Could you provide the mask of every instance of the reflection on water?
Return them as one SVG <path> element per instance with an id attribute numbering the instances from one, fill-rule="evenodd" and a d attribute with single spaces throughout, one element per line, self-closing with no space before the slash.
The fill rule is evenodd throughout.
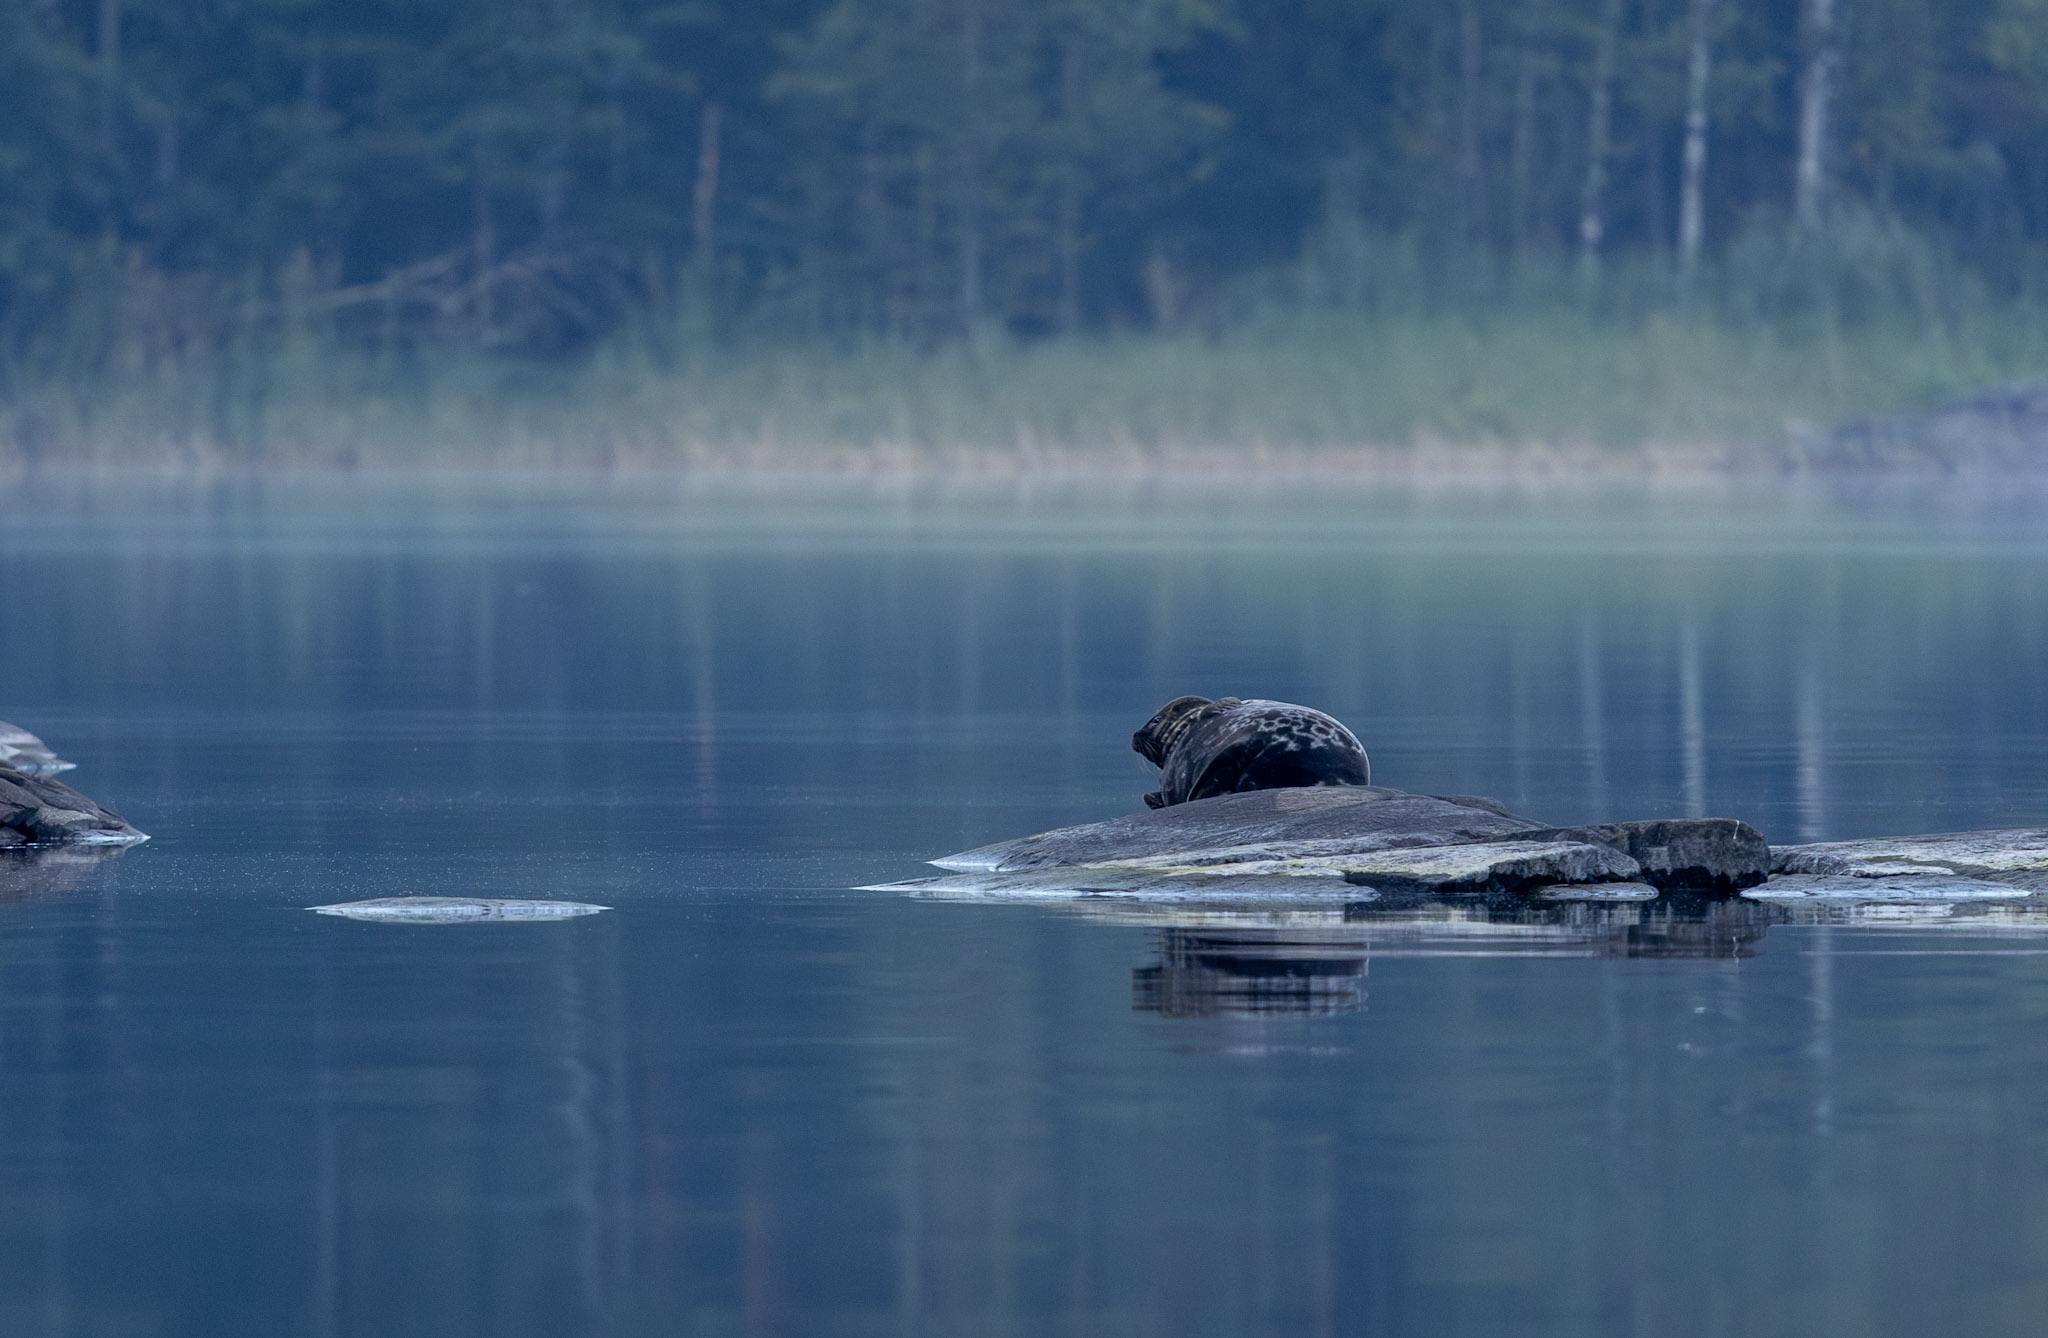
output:
<path id="1" fill-rule="evenodd" d="M 1137 1010 L 1179 1017 L 1293 1013 L 1334 1015 L 1364 1008 L 1370 963 L 1374 958 L 1515 956 L 1627 959 L 1736 959 L 1757 956 L 1772 925 L 1838 926 L 1988 938 L 2048 938 L 2048 899 L 1987 903 L 1796 906 L 1738 898 L 1665 896 L 1649 902 L 1542 904 L 1524 898 L 1419 900 L 1403 907 L 1358 902 L 1339 908 L 1291 907 L 1285 910 L 1149 907 L 1128 903 L 1112 908 L 1089 906 L 1087 918 L 1152 927 L 1158 961 L 1133 968 L 1133 1005 Z"/>
<path id="2" fill-rule="evenodd" d="M 1523 899 L 1423 900 L 1398 908 L 1366 903 L 1321 912 L 1305 909 L 1284 914 L 1227 910 L 1150 912 L 1134 908 L 1107 917 L 1134 923 L 1156 923 L 1157 963 L 1134 969 L 1134 1008 L 1179 1017 L 1281 1013 L 1328 1014 L 1354 1011 L 1364 1006 L 1369 962 L 1374 956 L 1539 956 L 1613 958 L 1736 958 L 1754 955 L 1768 927 L 1792 918 L 1777 906 L 1737 898 L 1665 897 L 1645 903 L 1543 905 Z"/>
<path id="3" fill-rule="evenodd" d="M 938 853 L 1131 810 L 1152 783 L 1123 741 L 1176 692 L 1253 692 L 1325 706 L 1361 730 L 1385 779 L 1413 791 L 1489 794 L 1551 822 L 1726 812 L 1782 841 L 2048 821 L 2048 534 L 2019 500 L 1882 499 L 1867 509 L 1787 496 L 1552 502 L 1324 495 L 729 498 L 639 486 L 585 499 L 261 485 L 148 498 L 58 488 L 18 502 L 0 529 L 0 716 L 35 728 L 156 840 L 120 857 L 7 855 L 0 872 L 0 1331 L 12 1336 L 350 1334 L 430 1338 L 1024 1334 L 1895 1335 L 2032 1332 L 2048 1300 L 2048 939 L 2035 904 L 1847 908 L 1723 903 L 1362 905 L 1263 911 L 951 904 L 840 890 Z M 305 906 L 407 896 L 577 901 L 616 909 L 550 923 L 469 930 L 308 915 Z"/>
<path id="4" fill-rule="evenodd" d="M 121 857 L 127 846 L 68 845 L 62 846 L 0 849 L 0 902 L 33 900 L 57 896 L 74 891 L 87 883 L 90 874 L 109 861 Z"/>
<path id="5" fill-rule="evenodd" d="M 1133 969 L 1133 1005 L 1137 1010 L 1178 1017 L 1283 1013 L 1334 1014 L 1363 1008 L 1370 941 L 1338 931 L 1164 927 L 1157 932 L 1158 963 Z"/>

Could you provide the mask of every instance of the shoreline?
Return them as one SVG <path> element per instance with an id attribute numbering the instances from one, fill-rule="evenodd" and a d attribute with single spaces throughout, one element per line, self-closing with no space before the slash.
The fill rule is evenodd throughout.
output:
<path id="1" fill-rule="evenodd" d="M 1796 442 L 1660 442 L 1627 447 L 1578 444 L 1429 441 L 1406 446 L 1149 446 L 1129 441 L 1090 447 L 1037 444 L 940 448 L 902 443 L 716 446 L 676 449 L 511 448 L 500 451 L 262 453 L 204 450 L 73 458 L 0 453 L 0 481 L 191 482 L 244 479 L 537 479 L 756 483 L 1245 484 L 1403 485 L 1424 488 L 1637 484 L 1683 487 L 1751 483 L 1982 480 L 2048 480 L 2048 459 L 2038 466 L 1917 456 L 1852 462 L 1825 459 Z"/>

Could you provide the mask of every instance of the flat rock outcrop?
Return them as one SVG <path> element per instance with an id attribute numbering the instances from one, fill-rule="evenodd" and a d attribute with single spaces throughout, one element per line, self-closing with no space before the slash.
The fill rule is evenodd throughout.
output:
<path id="1" fill-rule="evenodd" d="M 115 814 L 65 784 L 47 776 L 30 774 L 0 765 L 0 848 L 65 844 L 130 845 L 148 838 Z"/>
<path id="2" fill-rule="evenodd" d="M 31 775 L 53 775 L 75 768 L 76 764 L 63 760 L 39 738 L 25 729 L 0 720 L 0 767 L 6 767 Z"/>
<path id="3" fill-rule="evenodd" d="M 1904 877 L 1971 878 L 2033 892 L 2048 891 L 2048 828 L 2020 828 L 1784 846 L 1774 849 L 1771 868 L 1775 874 L 1885 879 Z"/>
<path id="4" fill-rule="evenodd" d="M 1037 868 L 1093 865 L 1164 857 L 1181 867 L 1312 856 L 1320 857 L 1494 839 L 1542 829 L 1543 824 L 1513 815 L 1491 800 L 1415 795 L 1378 786 L 1274 789 L 1224 795 L 1010 840 L 930 861 L 949 870 L 1003 872 Z"/>
<path id="5" fill-rule="evenodd" d="M 948 874 L 873 887 L 939 898 L 1132 900 L 1189 904 L 1312 903 L 1386 906 L 1430 897 L 1605 902 L 1681 897 L 1792 903 L 1905 905 L 2019 900 L 2048 892 L 2048 827 L 1770 847 L 1757 829 L 1731 818 L 1665 819 L 1561 827 L 1540 825 L 1484 798 L 1412 795 L 1382 787 L 1315 787 L 1230 794 L 1011 840 L 932 860 Z"/>
<path id="6" fill-rule="evenodd" d="M 1670 890 L 1726 895 L 1766 879 L 1770 852 L 1757 831 L 1732 819 L 1664 820 L 1567 828 L 1544 827 L 1489 800 L 1463 796 L 1429 796 L 1363 786 L 1287 788 L 1225 795 L 1007 841 L 931 861 L 952 875 L 878 886 L 927 896 L 976 895 L 998 897 L 1119 896 L 1191 901 L 1273 895 L 1329 897 L 1338 889 L 1306 880 L 1341 878 L 1355 900 L 1424 895 L 1487 896 L 1537 894 L 1553 899 L 1624 900 Z"/>

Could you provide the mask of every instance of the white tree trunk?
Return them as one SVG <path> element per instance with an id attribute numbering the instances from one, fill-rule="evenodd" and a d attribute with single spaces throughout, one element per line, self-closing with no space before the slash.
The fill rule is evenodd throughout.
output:
<path id="1" fill-rule="evenodd" d="M 102 152 L 111 158 L 115 150 L 116 91 L 119 75 L 122 10 L 121 0 L 99 0 L 97 11 L 97 55 L 101 70 L 101 83 L 98 132 Z"/>
<path id="2" fill-rule="evenodd" d="M 1797 162 L 1795 172 L 1794 218 L 1800 229 L 1810 231 L 1820 227 L 1828 184 L 1827 150 L 1831 132 L 1830 119 L 1841 57 L 1837 29 L 1836 0 L 1804 0 L 1803 18 L 1806 40 L 1806 62 L 1800 84 Z"/>
<path id="3" fill-rule="evenodd" d="M 721 163 L 723 107 L 721 103 L 714 101 L 706 104 L 700 117 L 698 155 L 692 200 L 692 229 L 693 259 L 700 272 L 708 275 L 714 263 L 716 242 L 716 203 Z"/>
<path id="4" fill-rule="evenodd" d="M 1510 152 L 1508 220 L 1512 248 L 1518 255 L 1524 251 L 1529 241 L 1538 72 L 1538 57 L 1532 39 L 1525 39 L 1516 78 Z"/>
<path id="5" fill-rule="evenodd" d="M 1590 104 L 1586 168 L 1580 195 L 1579 260 L 1582 275 L 1589 279 L 1597 277 L 1604 240 L 1604 200 L 1607 180 L 1615 54 L 1620 14 L 1620 0 L 1604 0 L 1601 28 L 1597 35 Z"/>
<path id="6" fill-rule="evenodd" d="M 1688 73 L 1688 97 L 1683 150 L 1678 245 L 1680 293 L 1691 296 L 1704 241 L 1704 186 L 1708 151 L 1709 99 L 1712 54 L 1709 24 L 1714 0 L 1692 0 Z"/>
<path id="7" fill-rule="evenodd" d="M 958 189 L 959 193 L 959 281 L 958 292 L 959 318 L 963 333 L 971 340 L 978 339 L 982 324 L 982 298 L 981 138 L 982 120 L 981 95 L 983 21 L 981 0 L 965 0 L 961 34 L 961 91 L 964 122 L 959 137 Z"/>
<path id="8" fill-rule="evenodd" d="M 1482 241 L 1488 229 L 1486 195 L 1479 136 L 1482 42 L 1476 0 L 1460 0 L 1460 90 L 1459 117 L 1458 203 L 1461 240 L 1470 245 Z"/>

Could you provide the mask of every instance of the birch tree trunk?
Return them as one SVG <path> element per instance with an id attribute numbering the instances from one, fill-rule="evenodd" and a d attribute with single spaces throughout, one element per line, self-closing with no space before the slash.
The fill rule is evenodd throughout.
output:
<path id="1" fill-rule="evenodd" d="M 973 341 L 982 327 L 982 295 L 981 140 L 982 0 L 964 0 L 962 25 L 961 80 L 963 123 L 959 137 L 958 189 L 959 263 L 959 318 L 963 334 Z"/>
<path id="2" fill-rule="evenodd" d="M 1681 298 L 1691 300 L 1704 241 L 1704 184 L 1708 150 L 1709 111 L 1708 106 L 1712 54 L 1709 30 L 1713 0 L 1691 0 L 1687 96 L 1679 213 L 1678 274 Z"/>
<path id="3" fill-rule="evenodd" d="M 1796 226 L 1809 233 L 1821 225 L 1828 183 L 1827 149 L 1830 137 L 1832 106 L 1841 58 L 1838 35 L 1836 0 L 1804 0 L 1802 19 L 1806 42 L 1806 60 L 1799 89 L 1798 151 L 1795 172 L 1794 215 Z"/>
<path id="4" fill-rule="evenodd" d="M 1590 101 L 1586 168 L 1581 190 L 1579 240 L 1579 263 L 1582 276 L 1589 281 L 1598 277 L 1604 236 L 1604 202 L 1607 179 L 1615 54 L 1620 16 L 1620 0 L 1604 0 L 1601 25 L 1597 35 Z"/>
<path id="5" fill-rule="evenodd" d="M 1461 240 L 1469 245 L 1482 241 L 1488 229 L 1487 206 L 1479 133 L 1482 44 L 1476 0 L 1460 0 L 1460 90 L 1459 111 L 1458 204 Z"/>
<path id="6" fill-rule="evenodd" d="M 110 158 L 115 150 L 116 93 L 119 73 L 122 11 L 121 0 L 99 0 L 96 31 L 97 56 L 101 69 L 101 81 L 98 131 L 101 151 Z"/>
<path id="7" fill-rule="evenodd" d="M 893 293 L 888 217 L 884 187 L 884 170 L 876 118 L 871 114 L 864 116 L 859 134 L 859 158 L 857 200 L 859 263 L 858 291 L 864 307 L 859 320 L 866 330 L 889 335 L 896 333 Z"/>
<path id="8" fill-rule="evenodd" d="M 1525 37 L 1517 69 L 1510 148 L 1508 224 L 1512 250 L 1518 255 L 1525 251 L 1529 241 L 1538 73 L 1538 57 L 1533 37 Z"/>
<path id="9" fill-rule="evenodd" d="M 716 204 L 721 164 L 723 105 L 714 101 L 706 104 L 701 112 L 696 170 L 692 196 L 692 259 L 700 275 L 708 278 L 715 261 L 716 237 Z"/>
<path id="10" fill-rule="evenodd" d="M 1064 162 L 1060 165 L 1055 210 L 1055 236 L 1058 288 L 1057 303 L 1058 325 L 1063 334 L 1074 334 L 1079 328 L 1081 311 L 1080 288 L 1080 223 L 1082 180 L 1081 149 L 1083 130 L 1080 106 L 1082 79 L 1080 64 L 1082 58 L 1078 36 L 1070 33 L 1060 46 L 1061 118 L 1064 123 Z"/>

